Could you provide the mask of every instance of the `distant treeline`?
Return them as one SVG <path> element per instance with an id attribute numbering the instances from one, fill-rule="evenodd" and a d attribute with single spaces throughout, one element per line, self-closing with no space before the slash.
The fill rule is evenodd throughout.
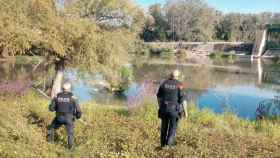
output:
<path id="1" fill-rule="evenodd" d="M 269 23 L 280 23 L 280 13 L 273 13 L 267 12 L 256 14 L 231 13 L 225 14 L 211 7 L 202 0 L 168 0 L 164 7 L 160 4 L 156 4 L 149 7 L 143 31 L 140 37 L 146 41 L 198 41 L 202 42 L 207 41 L 245 41 L 249 42 L 255 40 L 255 33 Z"/>

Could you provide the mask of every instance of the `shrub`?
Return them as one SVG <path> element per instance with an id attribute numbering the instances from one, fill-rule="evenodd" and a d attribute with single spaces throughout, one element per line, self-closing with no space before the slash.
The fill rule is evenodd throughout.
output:
<path id="1" fill-rule="evenodd" d="M 171 59 L 175 57 L 175 51 L 171 49 L 165 48 L 163 50 L 162 48 L 160 54 L 161 58 L 167 59 Z"/>
<path id="2" fill-rule="evenodd" d="M 235 60 L 236 56 L 234 52 L 225 53 L 223 52 L 213 52 L 215 53 L 211 53 L 209 56 L 210 58 L 218 62 L 223 63 L 224 61 L 225 60 L 230 63 L 233 63 Z"/>
<path id="3" fill-rule="evenodd" d="M 121 67 L 120 71 L 122 80 L 126 80 L 130 81 L 133 80 L 134 77 L 133 70 L 132 66 L 128 65 Z"/>

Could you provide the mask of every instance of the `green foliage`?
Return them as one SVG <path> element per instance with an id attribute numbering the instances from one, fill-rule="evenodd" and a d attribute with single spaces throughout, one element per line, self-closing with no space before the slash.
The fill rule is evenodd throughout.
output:
<path id="1" fill-rule="evenodd" d="M 74 1 L 66 6 L 63 10 L 57 8 L 53 0 L 27 0 L 23 2 L 20 0 L 0 0 L 0 54 L 12 56 L 21 55 L 28 55 L 32 54 L 54 58 L 66 58 L 73 64 L 92 71 L 105 73 L 109 81 L 118 81 L 120 76 L 115 70 L 120 68 L 124 62 L 126 62 L 130 53 L 135 51 L 137 40 L 137 35 L 142 25 L 142 11 L 129 0 L 125 0 L 121 2 L 114 0 L 103 0 L 99 1 L 93 0 L 89 1 L 82 0 Z M 106 21 L 110 26 L 105 25 L 102 21 Z M 120 20 L 117 24 L 114 19 Z M 115 15 L 111 18 L 109 15 Z"/>
<path id="2" fill-rule="evenodd" d="M 229 53 L 219 52 L 216 52 L 212 53 L 208 56 L 215 61 L 222 63 L 226 60 L 223 59 L 225 59 L 228 61 L 226 62 L 233 63 L 235 61 L 236 55 L 233 51 L 231 54 L 231 52 Z"/>
<path id="3" fill-rule="evenodd" d="M 143 17 L 143 13 L 141 9 L 137 6 L 136 6 L 134 2 L 130 0 L 121 0 L 123 1 L 115 0 L 78 0 L 73 2 L 73 4 L 66 8 L 67 12 L 71 14 L 78 14 L 83 18 L 89 18 L 95 21 L 95 23 L 96 23 L 103 28 L 110 30 L 116 28 L 123 27 L 128 28 L 133 32 L 137 32 L 141 30 L 143 21 L 142 19 Z"/>
<path id="4" fill-rule="evenodd" d="M 27 56 L 16 56 L 15 60 L 15 64 L 21 65 L 28 64 L 39 64 L 37 63 L 41 62 L 42 59 L 40 57 L 36 56 L 31 57 Z"/>
<path id="5" fill-rule="evenodd" d="M 129 86 L 130 85 L 132 80 L 134 79 L 133 68 L 131 65 L 126 65 L 122 67 L 121 67 L 119 71 L 120 71 L 120 73 L 121 79 L 120 84 L 119 84 L 117 89 L 120 91 L 126 90 Z"/>
<path id="6" fill-rule="evenodd" d="M 164 48 L 160 50 L 160 57 L 166 59 L 171 59 L 175 57 L 175 51 L 171 49 L 167 48 Z"/>
<path id="7" fill-rule="evenodd" d="M 130 66 L 123 66 L 120 70 L 121 76 L 123 80 L 129 80 L 129 81 L 133 80 L 134 76 L 133 72 L 133 68 Z"/>
<path id="8" fill-rule="evenodd" d="M 266 44 L 266 49 L 280 49 L 280 43 L 275 42 L 271 41 L 268 41 Z"/>
<path id="9" fill-rule="evenodd" d="M 150 57 L 151 52 L 150 48 L 143 48 L 141 56 L 142 55 L 146 57 Z"/>
<path id="10" fill-rule="evenodd" d="M 229 41 L 254 41 L 256 36 L 255 32 L 260 29 L 265 23 L 265 21 L 260 18 L 261 14 L 257 15 L 258 14 L 253 15 L 249 14 L 243 14 L 231 13 L 233 14 L 228 14 L 221 18 L 220 22 L 216 27 L 217 31 L 216 32 L 216 37 L 219 39 Z"/>
<path id="11" fill-rule="evenodd" d="M 234 13 L 229 13 L 225 14 L 208 5 L 205 0 L 168 0 L 164 8 L 157 4 L 150 6 L 149 13 L 146 17 L 145 21 L 145 26 L 141 36 L 146 41 L 177 41 L 181 40 L 194 42 L 195 41 L 203 42 L 208 41 L 238 41 L 251 42 L 255 40 L 255 32 L 260 29 L 264 28 L 267 23 L 275 24 L 279 23 L 280 16 L 276 13 L 268 13 L 270 12 L 256 14 Z"/>
<path id="12" fill-rule="evenodd" d="M 168 22 L 164 15 L 163 16 L 162 8 L 161 4 L 155 4 L 149 7 L 149 16 L 148 14 L 145 18 L 145 25 L 143 30 L 141 34 L 139 35 L 146 41 L 154 41 L 159 39 L 162 41 L 166 41 L 168 37 L 168 35 L 167 31 L 169 28 Z"/>
<path id="13" fill-rule="evenodd" d="M 146 41 L 154 41 L 158 40 L 163 41 L 179 40 L 192 41 L 210 41 L 212 38 L 214 30 L 215 14 L 214 10 L 208 6 L 200 0 L 195 0 L 179 1 L 169 0 L 163 8 L 160 4 L 151 5 L 149 9 L 149 14 L 146 19 L 146 22 L 143 33 L 142 32 L 141 37 Z M 209 27 L 204 27 L 206 25 Z"/>
<path id="14" fill-rule="evenodd" d="M 223 58 L 224 54 L 223 52 L 215 52 L 213 53 L 212 53 L 208 56 L 211 58 Z"/>
<path id="15" fill-rule="evenodd" d="M 215 12 L 215 10 L 209 6 L 202 0 L 188 0 L 182 1 L 170 0 L 167 2 L 166 9 L 167 7 L 166 11 L 168 22 L 169 20 L 169 25 L 174 27 L 170 29 L 174 35 L 176 40 L 192 41 L 196 42 L 197 41 L 211 41 L 213 35 L 216 17 Z"/>
<path id="16" fill-rule="evenodd" d="M 139 107 L 133 114 L 129 114 L 125 107 L 115 106 L 100 106 L 93 103 L 82 104 L 83 116 L 83 122 L 77 121 L 75 125 L 76 150 L 72 152 L 67 151 L 66 147 L 66 133 L 63 128 L 58 131 L 58 136 L 55 144 L 50 144 L 46 142 L 46 128 L 55 115 L 47 111 L 48 101 L 42 99 L 32 92 L 30 92 L 24 96 L 19 98 L 9 97 L 1 97 L 0 102 L 1 107 L 0 134 L 0 157 L 16 157 L 21 158 L 30 157 L 91 157 L 147 157 L 151 158 L 172 157 L 270 157 L 277 157 L 279 154 L 279 122 L 264 121 L 258 122 L 252 122 L 240 119 L 233 114 L 227 113 L 218 116 L 207 110 L 199 111 L 195 105 L 189 105 L 189 118 L 179 122 L 179 127 L 177 135 L 176 147 L 159 150 L 159 132 L 160 122 L 157 116 L 157 109 L 155 105 L 151 104 Z"/>

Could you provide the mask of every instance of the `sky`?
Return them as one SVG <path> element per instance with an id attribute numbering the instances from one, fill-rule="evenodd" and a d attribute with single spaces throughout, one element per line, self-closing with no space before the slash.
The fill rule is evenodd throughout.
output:
<path id="1" fill-rule="evenodd" d="M 225 13 L 236 12 L 247 13 L 251 13 L 270 12 L 280 12 L 280 0 L 205 0 L 208 4 L 216 9 L 221 11 Z M 147 7 L 152 4 L 156 3 L 160 3 L 164 4 L 167 0 L 136 0 L 136 2 L 146 8 Z"/>

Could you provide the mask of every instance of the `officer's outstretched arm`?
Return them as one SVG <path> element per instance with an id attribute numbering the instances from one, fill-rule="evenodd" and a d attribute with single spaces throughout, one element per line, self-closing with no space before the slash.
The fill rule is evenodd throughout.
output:
<path id="1" fill-rule="evenodd" d="M 72 97 L 75 105 L 75 115 L 77 119 L 80 119 L 82 115 L 81 109 L 79 103 L 78 104 L 78 99 L 76 97 Z"/>
<path id="2" fill-rule="evenodd" d="M 56 98 L 52 99 L 52 100 L 49 106 L 49 111 L 54 112 L 56 109 Z"/>
<path id="3" fill-rule="evenodd" d="M 178 103 L 181 104 L 183 103 L 184 99 L 183 85 L 182 87 L 181 83 L 178 87 Z"/>

